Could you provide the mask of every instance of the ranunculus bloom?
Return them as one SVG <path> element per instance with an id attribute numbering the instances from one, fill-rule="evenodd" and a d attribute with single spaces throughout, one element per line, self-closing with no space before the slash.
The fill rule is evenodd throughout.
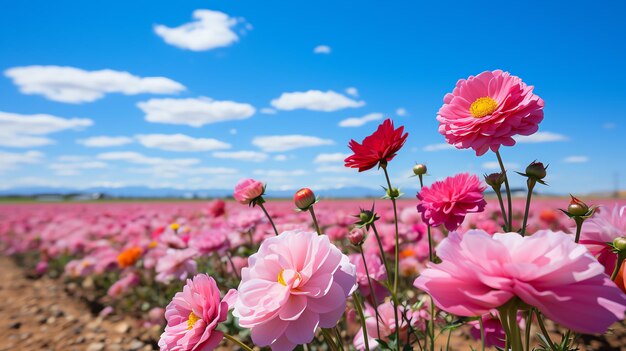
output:
<path id="1" fill-rule="evenodd" d="M 178 292 L 167 306 L 165 313 L 167 324 L 158 344 L 162 351 L 192 351 L 209 351 L 214 349 L 220 344 L 224 334 L 216 329 L 219 324 L 226 320 L 229 307 L 226 301 L 220 299 L 220 292 L 214 279 L 205 274 L 200 274 L 188 280 L 182 292 Z"/>
<path id="2" fill-rule="evenodd" d="M 158 259 L 155 269 L 157 273 L 155 280 L 166 284 L 175 279 L 182 280 L 186 279 L 189 274 L 195 274 L 197 270 L 197 262 L 193 259 L 197 252 L 192 249 L 175 250 L 177 249 L 167 249 L 166 255 Z"/>
<path id="3" fill-rule="evenodd" d="M 605 268 L 605 272 L 610 275 L 614 271 L 617 260 L 617 255 L 607 243 L 611 243 L 616 238 L 626 236 L 626 206 L 615 205 L 612 209 L 604 206 L 600 207 L 593 216 L 593 217 L 583 222 L 579 243 L 583 244 L 598 260 Z"/>
<path id="4" fill-rule="evenodd" d="M 119 267 L 124 268 L 134 265 L 141 256 L 142 252 L 141 248 L 137 247 L 130 247 L 122 252 L 117 256 L 117 260 Z"/>
<path id="5" fill-rule="evenodd" d="M 484 72 L 475 77 L 471 76 L 466 80 L 462 79 L 458 81 L 453 92 L 445 95 L 444 104 L 439 110 L 437 119 L 440 123 L 439 131 L 446 139 L 448 143 L 460 149 L 472 148 L 478 156 L 485 154 L 488 150 L 497 151 L 501 145 L 510 146 L 515 144 L 514 135 L 530 135 L 538 131 L 538 124 L 543 120 L 543 113 L 544 101 L 532 93 L 533 87 L 522 82 L 520 78 L 499 70 Z"/>
<path id="6" fill-rule="evenodd" d="M 235 200 L 242 204 L 249 204 L 255 199 L 264 194 L 264 184 L 261 182 L 250 178 L 246 178 L 239 181 L 235 187 L 233 197 L 234 195 Z"/>
<path id="7" fill-rule="evenodd" d="M 485 341 L 485 347 L 495 346 L 501 348 L 505 348 L 505 342 L 506 336 L 501 322 L 497 313 L 489 313 L 481 316 L 483 324 Z M 476 320 L 468 322 L 468 325 L 472 326 L 470 333 L 474 339 L 481 340 L 480 322 Z"/>
<path id="8" fill-rule="evenodd" d="M 288 231 L 274 237 L 267 238 L 260 246 L 258 252 L 249 257 L 249 267 L 242 268 L 242 279 L 238 289 L 238 297 L 233 313 L 238 319 L 240 327 L 251 328 L 251 338 L 256 346 L 269 346 L 274 350 L 292 350 L 299 344 L 312 342 L 317 327 L 326 328 L 334 327 L 345 311 L 346 299 L 356 288 L 356 278 L 355 267 L 341 251 L 330 242 L 327 236 L 309 232 Z"/>
<path id="9" fill-rule="evenodd" d="M 623 319 L 626 308 L 626 297 L 604 272 L 602 265 L 581 245 L 576 244 L 569 235 L 562 232 L 539 231 L 531 236 L 523 237 L 516 233 L 499 233 L 492 236 L 481 230 L 471 230 L 463 235 L 453 231 L 438 247 L 437 253 L 443 262 L 439 264 L 430 264 L 415 281 L 414 286 L 429 293 L 440 308 L 450 313 L 462 316 L 480 316 L 507 303 L 511 299 L 517 297 L 527 304 L 535 307 L 551 319 L 575 331 L 583 333 L 602 333 L 614 322 Z"/>
<path id="10" fill-rule="evenodd" d="M 417 198 L 421 201 L 416 209 L 421 213 L 423 221 L 433 226 L 444 224 L 448 230 L 455 230 L 461 225 L 467 213 L 473 213 L 482 212 L 486 205 L 486 201 L 484 200 L 483 193 L 486 188 L 475 175 L 471 175 L 467 173 L 463 173 L 450 177 L 448 177 L 442 181 L 436 181 L 429 187 L 423 187 L 421 191 L 417 194 Z"/>
<path id="11" fill-rule="evenodd" d="M 392 302 L 388 301 L 378 306 L 379 322 L 377 326 L 376 319 L 376 313 L 373 308 L 367 305 L 364 312 L 365 316 L 366 331 L 368 336 L 368 341 L 370 349 L 375 349 L 378 345 L 378 327 L 380 327 L 380 338 L 385 341 L 388 341 L 390 336 L 395 333 L 396 327 L 394 309 Z M 399 335 L 401 340 L 406 340 L 407 334 L 409 330 L 406 319 L 411 320 L 411 325 L 415 330 L 421 319 L 420 311 L 414 311 L 404 306 L 398 307 L 398 315 L 401 319 L 400 324 Z M 355 334 L 353 344 L 357 350 L 365 350 L 365 346 L 362 328 Z"/>
<path id="12" fill-rule="evenodd" d="M 354 140 L 349 141 L 349 148 L 355 153 L 345 159 L 345 166 L 351 168 L 358 168 L 359 172 L 371 169 L 381 163 L 385 164 L 393 159 L 404 144 L 409 134 L 404 132 L 404 126 L 394 129 L 394 124 L 390 119 L 386 119 L 373 134 L 365 138 L 360 144 Z"/>
<path id="13" fill-rule="evenodd" d="M 359 254 L 351 254 L 349 257 L 351 263 L 355 264 L 356 270 L 356 274 L 359 291 L 363 297 L 375 298 L 370 294 L 372 289 L 376 298 L 377 304 L 383 301 L 383 300 L 389 293 L 388 289 L 382 283 L 388 278 L 385 269 L 379 255 L 371 254 L 365 255 L 367 266 L 367 270 L 365 269 L 365 265 L 362 256 Z M 370 290 L 369 280 L 372 284 L 371 288 Z"/>

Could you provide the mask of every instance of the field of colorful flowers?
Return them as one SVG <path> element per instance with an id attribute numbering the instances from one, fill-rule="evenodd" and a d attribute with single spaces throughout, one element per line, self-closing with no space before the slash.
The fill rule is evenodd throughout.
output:
<path id="1" fill-rule="evenodd" d="M 383 172 L 384 198 L 376 200 L 332 201 L 318 198 L 306 187 L 295 192 L 293 201 L 269 200 L 265 195 L 267 184 L 255 179 L 242 179 L 232 192 L 236 202 L 124 203 L 35 205 L 3 205 L 0 220 L 0 246 L 3 252 L 31 264 L 35 274 L 61 275 L 96 305 L 143 319 L 148 325 L 165 326 L 157 344 L 161 350 L 212 350 L 224 344 L 250 351 L 256 346 L 288 351 L 298 348 L 332 350 L 424 350 L 449 349 L 451 337 L 461 328 L 481 342 L 467 343 L 459 349 L 494 347 L 515 351 L 546 350 L 571 351 L 586 347 L 589 334 L 624 334 L 626 235 L 626 204 L 612 201 L 585 199 L 532 199 L 535 186 L 545 186 L 547 167 L 533 160 L 519 176 L 527 179 L 527 197 L 519 199 L 512 198 L 507 173 L 499 151 L 501 146 L 514 146 L 514 135 L 532 135 L 543 118 L 543 100 L 532 93 L 532 88 L 508 73 L 498 70 L 459 81 L 452 93 L 446 95 L 438 116 L 439 132 L 456 148 L 472 148 L 478 156 L 493 151 L 502 171 L 480 177 L 463 172 L 429 184 L 426 165 L 418 164 L 412 168 L 421 188 L 417 194 L 403 194 L 391 184 L 389 173 L 394 171 L 393 160 L 409 136 L 388 119 L 360 143 L 352 139 L 348 144 L 353 153 L 345 159 L 345 166 L 362 172 L 377 168 Z M 489 186 L 496 195 L 490 199 L 483 194 Z"/>

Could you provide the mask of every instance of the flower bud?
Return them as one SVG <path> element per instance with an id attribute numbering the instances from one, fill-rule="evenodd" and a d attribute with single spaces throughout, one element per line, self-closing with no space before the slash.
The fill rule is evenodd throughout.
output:
<path id="1" fill-rule="evenodd" d="M 589 207 L 583 202 L 575 197 L 571 195 L 571 200 L 568 209 L 569 214 L 573 216 L 582 216 L 586 215 L 589 210 Z"/>
<path id="2" fill-rule="evenodd" d="M 416 176 L 420 176 L 425 174 L 427 173 L 427 169 L 426 165 L 422 164 L 417 164 L 412 168 L 413 172 Z"/>
<path id="3" fill-rule="evenodd" d="M 361 228 L 353 228 L 348 235 L 348 238 L 351 244 L 358 246 L 362 245 L 365 239 L 365 230 Z"/>
<path id="4" fill-rule="evenodd" d="M 614 247 L 617 251 L 622 252 L 626 251 L 626 237 L 619 237 L 615 239 L 614 238 L 613 245 Z"/>
<path id="5" fill-rule="evenodd" d="M 388 197 L 392 199 L 396 199 L 396 198 L 400 197 L 400 190 L 397 188 L 393 187 L 389 189 L 388 188 L 387 193 L 386 191 Z"/>
<path id="6" fill-rule="evenodd" d="M 306 210 L 317 201 L 312 190 L 308 188 L 302 188 L 295 193 L 294 198 L 294 202 L 297 208 L 301 210 Z"/>
<path id="7" fill-rule="evenodd" d="M 541 180 L 546 177 L 547 173 L 546 169 L 548 167 L 544 167 L 543 163 L 535 161 L 534 161 L 526 167 L 526 175 L 531 178 L 533 178 L 537 180 Z"/>
<path id="8" fill-rule="evenodd" d="M 502 187 L 500 186 L 504 183 L 505 179 L 504 173 L 499 172 L 501 173 L 492 173 L 488 175 L 484 175 L 485 182 L 493 188 L 498 189 Z"/>
<path id="9" fill-rule="evenodd" d="M 366 210 L 362 210 L 359 215 L 359 219 L 363 222 L 366 223 L 370 221 L 374 215 L 374 213 L 370 211 Z"/>

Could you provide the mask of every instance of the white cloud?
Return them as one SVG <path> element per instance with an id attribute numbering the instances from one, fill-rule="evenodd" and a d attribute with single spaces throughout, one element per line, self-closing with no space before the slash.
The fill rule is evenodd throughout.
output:
<path id="1" fill-rule="evenodd" d="M 187 158 L 167 159 L 156 157 L 149 157 L 137 152 L 125 151 L 118 152 L 109 152 L 98 154 L 97 158 L 101 160 L 110 161 L 122 161 L 134 164 L 153 165 L 167 165 L 175 167 L 185 167 L 194 165 L 200 163 L 200 160 L 195 158 Z"/>
<path id="2" fill-rule="evenodd" d="M 0 112 L 0 146 L 11 147 L 36 147 L 55 143 L 52 139 L 45 137 L 45 135 L 66 130 L 79 130 L 93 125 L 93 121 L 89 119 L 79 118 L 74 118 L 68 119 L 45 114 L 23 115 L 14 113 Z"/>
<path id="3" fill-rule="evenodd" d="M 585 163 L 589 161 L 589 157 L 585 156 L 570 156 L 563 159 L 563 162 L 568 163 Z"/>
<path id="4" fill-rule="evenodd" d="M 211 138 L 196 138 L 182 134 L 145 134 L 135 136 L 144 147 L 164 150 L 168 151 L 185 152 L 189 152 L 208 151 L 226 149 L 231 148 L 230 144 Z"/>
<path id="5" fill-rule="evenodd" d="M 353 87 L 350 87 L 345 90 L 345 92 L 349 95 L 350 95 L 354 97 L 358 97 L 359 95 L 357 88 Z"/>
<path id="6" fill-rule="evenodd" d="M 82 170 L 100 169 L 108 167 L 105 162 L 86 159 L 80 158 L 73 159 L 61 158 L 66 161 L 52 163 L 47 167 L 56 172 L 54 173 L 59 176 L 73 176 L 80 175 Z"/>
<path id="7" fill-rule="evenodd" d="M 272 158 L 276 161 L 283 162 L 288 160 L 288 156 L 283 154 L 278 154 L 280 155 L 276 155 Z"/>
<path id="8" fill-rule="evenodd" d="M 397 109 L 396 112 L 397 115 L 403 117 L 401 116 L 405 116 L 409 113 L 408 112 L 405 108 L 401 107 Z"/>
<path id="9" fill-rule="evenodd" d="M 280 97 L 271 101 L 271 105 L 275 108 L 281 110 L 287 110 L 306 109 L 316 111 L 330 112 L 347 108 L 355 108 L 365 106 L 365 101 L 356 101 L 336 92 L 329 90 L 325 92 L 318 90 L 310 90 L 305 92 L 296 92 L 282 93 Z"/>
<path id="10" fill-rule="evenodd" d="M 88 71 L 73 67 L 51 66 L 26 66 L 7 69 L 4 74 L 13 80 L 13 83 L 17 85 L 22 93 L 42 95 L 50 100 L 68 103 L 76 103 L 91 102 L 103 98 L 106 93 L 121 93 L 127 95 L 134 95 L 143 93 L 166 94 L 176 93 L 185 90 L 183 85 L 170 79 L 162 77 L 139 77 L 126 72 L 107 69 L 92 71 Z"/>
<path id="11" fill-rule="evenodd" d="M 203 9 L 193 11 L 192 17 L 196 20 L 194 22 L 186 23 L 178 27 L 171 28 L 164 25 L 155 25 L 154 30 L 156 34 L 162 38 L 168 44 L 184 49 L 195 51 L 204 51 L 222 47 L 226 47 L 231 45 L 240 39 L 233 29 L 239 24 L 245 24 L 245 20 L 241 18 L 234 18 L 222 12 Z M 250 30 L 251 26 L 244 26 L 240 31 Z"/>
<path id="12" fill-rule="evenodd" d="M 454 146 L 446 143 L 437 143 L 439 144 L 434 144 L 426 145 L 423 149 L 423 151 L 430 152 L 440 151 L 445 150 L 451 150 L 456 149 Z"/>
<path id="13" fill-rule="evenodd" d="M 300 148 L 335 144 L 334 141 L 327 139 L 323 139 L 318 137 L 301 135 L 283 135 L 281 136 L 264 136 L 256 137 L 252 140 L 252 144 L 260 148 L 266 152 L 282 152 Z"/>
<path id="14" fill-rule="evenodd" d="M 616 124 L 611 122 L 608 122 L 603 124 L 603 128 L 608 129 L 614 129 L 618 126 Z"/>
<path id="15" fill-rule="evenodd" d="M 258 162 L 262 162 L 268 159 L 268 155 L 264 153 L 255 151 L 234 151 L 232 152 L 216 152 L 212 153 L 212 157 L 223 159 L 230 159 L 242 161 Z"/>
<path id="16" fill-rule="evenodd" d="M 233 128 L 232 127 L 229 131 L 229 134 L 234 135 L 236 135 L 238 133 L 237 129 Z"/>
<path id="17" fill-rule="evenodd" d="M 19 168 L 22 164 L 34 164 L 39 163 L 43 160 L 44 154 L 38 151 L 29 151 L 22 153 L 16 153 L 0 151 L 0 173 L 2 173 Z"/>
<path id="18" fill-rule="evenodd" d="M 482 168 L 489 170 L 500 170 L 500 167 L 498 162 L 494 161 L 490 162 L 486 162 L 482 164 Z M 510 169 L 519 169 L 519 165 L 516 163 L 504 163 L 505 169 L 509 170 Z"/>
<path id="19" fill-rule="evenodd" d="M 316 169 L 316 172 L 323 173 L 342 173 L 351 172 L 351 170 L 343 166 L 321 166 Z"/>
<path id="20" fill-rule="evenodd" d="M 77 140 L 77 143 L 83 145 L 87 147 L 110 147 L 126 145 L 132 143 L 133 139 L 129 137 L 121 136 L 116 137 L 112 136 L 94 136 L 96 137 L 91 137 L 83 139 Z"/>
<path id="21" fill-rule="evenodd" d="M 255 108 L 250 104 L 231 101 L 218 101 L 203 97 L 201 98 L 173 99 L 168 98 L 164 99 L 151 99 L 147 101 L 138 103 L 137 106 L 146 114 L 145 119 L 147 121 L 157 123 L 188 125 L 194 127 L 200 127 L 206 124 L 210 124 L 223 121 L 247 119 L 255 113 Z"/>
<path id="22" fill-rule="evenodd" d="M 177 178 L 184 176 L 187 177 L 194 176 L 207 175 L 216 177 L 237 175 L 238 173 L 237 169 L 222 167 L 188 167 L 190 166 L 181 167 L 174 164 L 164 163 L 150 166 L 150 167 L 128 169 L 129 173 L 148 174 L 155 178 L 164 178 L 168 179 Z"/>
<path id="23" fill-rule="evenodd" d="M 382 113 L 371 113 L 361 117 L 353 117 L 340 121 L 339 124 L 340 127 L 358 127 L 363 125 L 369 122 L 374 121 L 380 120 L 384 117 Z"/>
<path id="24" fill-rule="evenodd" d="M 272 115 L 277 113 L 278 112 L 274 109 L 270 108 L 265 107 L 267 108 L 264 108 L 260 109 L 260 113 L 265 114 Z"/>
<path id="25" fill-rule="evenodd" d="M 517 142 L 522 143 L 535 143 L 554 142 L 565 141 L 569 139 L 566 136 L 559 134 L 551 132 L 536 132 L 535 134 L 528 136 L 515 136 L 514 138 Z"/>
<path id="26" fill-rule="evenodd" d="M 318 154 L 314 160 L 314 163 L 334 163 L 343 162 L 349 155 L 350 154 L 338 153 L 320 153 L 322 154 Z"/>
<path id="27" fill-rule="evenodd" d="M 332 48 L 326 45 L 319 45 L 315 47 L 313 51 L 316 54 L 330 54 L 332 50 L 330 49 Z"/>

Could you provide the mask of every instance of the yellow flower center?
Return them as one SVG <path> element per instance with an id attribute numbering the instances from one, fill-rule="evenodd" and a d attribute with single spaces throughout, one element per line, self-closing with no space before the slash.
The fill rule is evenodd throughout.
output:
<path id="1" fill-rule="evenodd" d="M 180 229 L 180 224 L 176 223 L 172 223 L 171 225 L 170 223 L 170 228 L 175 231 L 178 231 L 179 227 Z"/>
<path id="2" fill-rule="evenodd" d="M 278 275 L 277 282 L 284 286 L 286 286 L 286 282 L 284 280 L 283 275 L 284 269 L 280 271 Z"/>
<path id="3" fill-rule="evenodd" d="M 284 276 L 283 275 L 286 269 L 282 269 L 279 273 L 277 278 L 277 282 L 282 285 L 285 286 L 293 284 L 293 287 L 297 286 L 299 282 L 301 279 L 301 277 L 299 273 L 291 270 L 288 270 L 287 277 L 287 281 L 286 281 Z"/>
<path id="4" fill-rule="evenodd" d="M 490 97 L 480 97 L 473 102 L 470 107 L 470 112 L 474 118 L 481 118 L 491 114 L 497 109 L 497 101 Z"/>
<path id="5" fill-rule="evenodd" d="M 190 312 L 187 323 L 188 326 L 188 330 L 191 330 L 194 326 L 197 321 L 200 320 L 200 317 L 199 317 L 192 312 L 194 311 Z"/>

